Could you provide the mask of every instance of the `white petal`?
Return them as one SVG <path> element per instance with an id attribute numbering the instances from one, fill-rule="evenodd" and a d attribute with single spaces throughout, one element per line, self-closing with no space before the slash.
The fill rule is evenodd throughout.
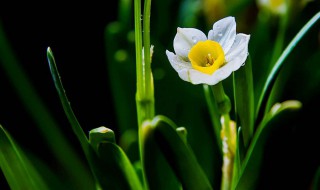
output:
<path id="1" fill-rule="evenodd" d="M 233 43 L 236 36 L 236 25 L 235 18 L 233 17 L 227 17 L 225 18 L 220 20 L 215 23 L 214 22 L 213 29 L 209 31 L 208 38 L 210 40 L 212 40 L 218 42 L 222 47 L 225 53 L 227 53 L 231 47 Z"/>
<path id="2" fill-rule="evenodd" d="M 167 50 L 166 53 L 170 63 L 172 66 L 178 73 L 181 79 L 186 81 L 190 82 L 189 77 L 188 70 L 192 68 L 191 63 L 189 62 L 184 61 L 182 58 Z"/>
<path id="3" fill-rule="evenodd" d="M 191 83 L 194 84 L 203 84 L 214 85 L 216 84 L 221 80 L 217 77 L 213 75 L 216 73 L 214 73 L 211 75 L 206 74 L 196 70 L 192 69 L 190 69 L 189 72 L 189 78 Z"/>
<path id="4" fill-rule="evenodd" d="M 185 60 L 188 60 L 188 54 L 193 45 L 197 43 L 199 41 L 203 41 L 207 40 L 207 38 L 205 34 L 201 31 L 197 29 L 191 28 L 178 28 L 177 31 L 177 33 L 174 39 L 174 44 L 173 44 L 176 55 L 180 56 L 181 57 Z"/>
<path id="5" fill-rule="evenodd" d="M 241 34 L 237 34 L 236 38 L 232 46 L 229 51 L 225 56 L 227 64 L 225 65 L 230 65 L 230 66 L 233 72 L 234 71 L 240 68 L 240 67 L 245 61 L 248 55 L 248 45 L 250 37 L 250 35 L 248 35 L 240 33 Z"/>

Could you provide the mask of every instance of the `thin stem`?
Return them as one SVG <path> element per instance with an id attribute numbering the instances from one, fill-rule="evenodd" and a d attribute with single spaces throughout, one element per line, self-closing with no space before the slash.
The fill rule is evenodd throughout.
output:
<path id="1" fill-rule="evenodd" d="M 220 82 L 215 85 L 211 86 L 214 96 L 218 106 L 218 111 L 219 109 L 220 114 L 229 114 L 229 113 L 231 109 L 231 103 L 229 97 L 225 94 L 223 86 L 221 82 Z"/>
<path id="2" fill-rule="evenodd" d="M 142 48 L 142 39 L 141 16 L 141 0 L 135 0 L 134 3 L 135 30 L 136 48 L 136 64 L 137 84 L 136 101 L 138 122 L 139 140 L 140 159 L 143 166 L 143 142 L 142 125 L 144 121 L 153 119 L 155 114 L 154 107 L 154 91 L 152 74 L 151 70 L 150 37 L 150 22 L 151 4 L 151 0 L 144 0 L 144 6 L 143 29 L 144 29 L 143 38 L 144 48 Z M 143 179 L 146 187 L 146 181 L 145 172 L 143 172 Z"/>
<path id="3" fill-rule="evenodd" d="M 221 129 L 220 117 L 216 103 L 211 91 L 208 85 L 203 85 L 204 93 L 206 101 L 209 111 L 211 122 L 213 126 L 214 131 L 216 138 L 217 144 L 219 147 L 220 152 L 222 152 L 222 146 L 220 133 Z"/>
<path id="4" fill-rule="evenodd" d="M 144 3 L 144 11 L 143 24 L 143 28 L 144 32 L 143 33 L 144 53 L 144 62 L 143 60 L 144 68 L 144 87 L 145 95 L 148 99 L 153 97 L 153 84 L 151 70 L 151 65 L 150 46 L 150 26 L 151 6 L 151 0 L 145 0 Z"/>
<path id="5" fill-rule="evenodd" d="M 222 127 L 221 132 L 222 150 L 223 156 L 222 177 L 221 186 L 221 190 L 230 190 L 230 189 L 232 185 L 233 171 L 235 151 L 236 147 L 236 131 L 234 122 L 231 121 L 229 113 L 230 113 L 231 109 L 231 103 L 229 97 L 225 94 L 222 83 L 221 82 L 213 86 L 211 86 L 215 99 L 216 100 L 218 105 L 218 109 L 221 115 L 221 122 L 220 120 Z"/>
<path id="6" fill-rule="evenodd" d="M 143 88 L 143 78 L 142 59 L 142 35 L 141 16 L 141 4 L 140 0 L 135 0 L 134 3 L 134 12 L 135 30 L 135 41 L 136 59 L 136 68 L 137 86 L 137 96 L 139 96 L 140 98 L 141 91 Z"/>

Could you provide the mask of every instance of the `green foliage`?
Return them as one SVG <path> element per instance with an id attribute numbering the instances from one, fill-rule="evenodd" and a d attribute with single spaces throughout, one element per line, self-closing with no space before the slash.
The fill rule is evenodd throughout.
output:
<path id="1" fill-rule="evenodd" d="M 39 172 L 36 169 L 17 145 L 5 129 L 0 125 L 0 166 L 11 189 L 32 189 L 36 190 L 41 189 L 45 190 L 49 188 Z"/>
<path id="2" fill-rule="evenodd" d="M 224 189 L 225 176 L 221 168 L 225 166 L 226 146 L 230 139 L 224 139 L 227 132 L 233 134 L 231 129 L 225 130 L 229 123 L 236 122 L 234 135 L 235 143 L 235 153 L 230 157 L 233 162 L 230 183 L 231 189 L 248 190 L 257 189 L 262 182 L 261 173 L 265 163 L 265 150 L 274 131 L 285 129 L 299 118 L 304 121 L 313 120 L 314 112 L 306 109 L 302 105 L 311 105 L 320 93 L 319 54 L 317 39 L 318 31 L 315 29 L 320 19 L 320 11 L 312 9 L 314 16 L 304 16 L 301 20 L 289 14 L 280 17 L 256 8 L 256 2 L 250 0 L 228 1 L 229 5 L 223 1 L 215 1 L 215 9 L 221 8 L 221 15 L 212 15 L 216 19 L 230 15 L 235 16 L 240 30 L 251 35 L 249 46 L 250 55 L 244 65 L 233 73 L 233 79 L 229 78 L 215 86 L 201 85 L 195 86 L 181 81 L 170 65 L 165 54 L 166 49 L 172 49 L 172 43 L 177 27 L 212 28 L 212 24 L 205 24 L 208 15 L 204 13 L 204 4 L 191 0 L 175 0 L 152 1 L 128 0 L 119 0 L 118 19 L 107 25 L 104 33 L 106 49 L 107 73 L 110 79 L 109 90 L 113 98 L 117 123 L 117 131 L 102 127 L 91 130 L 88 138 L 71 107 L 62 83 L 51 48 L 47 48 L 47 57 L 51 73 L 62 107 L 74 134 L 80 144 L 86 160 L 82 160 L 74 151 L 58 126 L 52 115 L 36 92 L 13 52 L 0 24 L 0 55 L 1 65 L 26 108 L 32 116 L 54 155 L 54 159 L 65 169 L 67 178 L 61 177 L 44 163 L 22 150 L 8 133 L 0 125 L 0 163 L 1 169 L 11 189 L 47 189 L 63 187 L 81 189 L 101 189 L 156 190 L 164 189 L 173 190 Z M 319 188 L 319 162 L 317 168 L 305 187 Z M 154 44 L 154 53 L 150 48 Z M 306 130 L 299 126 L 298 130 Z M 63 186 L 64 181 L 69 185 Z M 115 139 L 118 134 L 120 140 Z"/>
<path id="3" fill-rule="evenodd" d="M 145 123 L 143 127 L 144 138 L 149 139 L 145 142 L 149 144 L 148 140 L 154 139 L 156 146 L 158 146 L 171 166 L 177 176 L 180 180 L 184 189 L 192 190 L 201 189 L 212 189 L 209 181 L 206 176 L 201 167 L 198 163 L 192 151 L 189 147 L 180 136 L 176 133 L 176 128 L 173 122 L 167 118 L 163 116 L 157 116 L 149 123 Z"/>

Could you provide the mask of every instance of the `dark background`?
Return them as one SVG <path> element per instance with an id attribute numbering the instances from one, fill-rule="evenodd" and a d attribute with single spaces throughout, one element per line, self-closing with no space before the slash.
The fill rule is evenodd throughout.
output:
<path id="1" fill-rule="evenodd" d="M 72 6 L 61 3 L 49 4 L 45 3 L 34 6 L 27 4 L 0 5 L 0 21 L 10 43 L 21 66 L 28 76 L 35 89 L 60 126 L 64 133 L 81 157 L 82 153 L 78 142 L 65 116 L 51 77 L 46 56 L 47 47 L 51 47 L 54 54 L 63 83 L 72 106 L 85 132 L 103 125 L 116 130 L 116 122 L 114 114 L 114 109 L 109 87 L 109 81 L 105 56 L 104 30 L 108 23 L 117 19 L 117 1 L 106 3 L 77 3 Z M 2 67 L 0 67 L 0 106 L 0 122 L 8 131 L 23 149 L 33 152 L 42 159 L 47 160 L 50 164 L 55 165 L 55 161 L 51 160 L 52 156 L 45 142 L 34 121 L 21 101 Z M 6 182 L 1 172 L 0 187 L 5 186 Z"/>
<path id="2" fill-rule="evenodd" d="M 56 3 L 49 5 L 45 4 L 29 5 L 6 5 L 0 6 L 0 21 L 22 67 L 26 72 L 39 95 L 53 115 L 77 152 L 82 155 L 81 150 L 65 116 L 52 81 L 46 57 L 46 50 L 48 46 L 52 48 L 63 83 L 72 106 L 85 132 L 93 128 L 103 125 L 117 131 L 117 123 L 110 88 L 105 55 L 106 49 L 104 36 L 105 26 L 117 18 L 117 1 L 108 2 L 108 4 L 100 3 L 78 3 L 71 6 Z M 272 134 L 267 144 L 262 173 L 260 188 L 273 187 L 280 183 L 279 188 L 289 186 L 282 181 L 292 181 L 291 187 L 295 187 L 293 182 L 298 180 L 296 188 L 305 187 L 310 181 L 319 163 L 319 125 L 317 120 L 320 112 L 318 98 L 320 94 L 319 89 L 305 102 L 303 111 L 293 120 L 288 122 L 289 124 Z M 50 160 L 50 152 L 43 154 L 48 148 L 44 143 L 39 146 L 39 142 L 43 141 L 34 121 L 19 99 L 4 70 L 0 66 L 0 122 L 21 146 L 27 150 L 34 152 L 54 165 L 54 160 Z M 290 96 L 290 92 L 294 92 L 295 85 L 302 85 L 298 82 L 293 82 L 287 89 L 285 96 L 289 98 L 296 98 Z M 6 185 L 4 177 L 0 176 L 1 187 Z"/>

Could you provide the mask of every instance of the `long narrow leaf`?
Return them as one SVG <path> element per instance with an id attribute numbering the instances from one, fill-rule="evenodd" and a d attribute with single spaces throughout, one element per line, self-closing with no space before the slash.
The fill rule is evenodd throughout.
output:
<path id="1" fill-rule="evenodd" d="M 121 148 L 115 144 L 110 142 L 101 142 L 98 148 L 98 155 L 101 162 L 101 166 L 106 173 L 103 175 L 107 176 L 103 182 L 105 185 L 106 189 L 110 189 L 133 190 L 143 190 L 143 188 L 137 174 L 134 169 L 131 163 Z"/>
<path id="2" fill-rule="evenodd" d="M 254 127 L 254 92 L 253 88 L 252 67 L 250 55 L 247 59 L 246 64 L 236 72 L 234 72 L 233 77 L 234 89 L 235 111 L 236 112 L 237 126 L 241 126 L 242 130 L 243 139 L 245 147 L 249 147 L 248 146 L 253 135 Z"/>
<path id="3" fill-rule="evenodd" d="M 64 168 L 68 168 L 66 176 L 70 177 L 70 179 L 66 179 L 76 187 L 87 189 L 94 187 L 94 184 L 89 170 L 83 164 L 79 157 L 70 145 L 66 138 L 60 130 L 56 121 L 53 117 L 36 91 L 15 55 L 6 37 L 1 22 L 0 24 L 0 63 L 6 73 L 8 78 L 28 112 L 36 123 L 36 126 L 45 137 L 45 139 L 53 152 L 53 154 L 57 160 Z M 81 180 L 85 178 L 86 180 Z"/>
<path id="4" fill-rule="evenodd" d="M 47 52 L 47 57 L 52 77 L 57 91 L 62 105 L 66 115 L 72 127 L 73 131 L 76 135 L 81 144 L 82 147 L 86 152 L 85 147 L 87 147 L 88 141 L 88 140 L 79 123 L 75 115 L 74 114 L 64 90 L 56 64 L 53 54 L 53 53 L 50 47 L 48 47 Z"/>
<path id="5" fill-rule="evenodd" d="M 171 168 L 166 160 L 157 143 L 154 134 L 154 130 L 152 130 L 151 122 L 145 122 L 143 126 L 143 153 L 144 151 L 143 157 L 143 161 L 145 174 L 148 185 L 148 189 L 157 190 L 164 190 L 162 189 L 171 190 L 177 190 L 182 188 Z"/>
<path id="6" fill-rule="evenodd" d="M 278 74 L 286 58 L 287 58 L 294 48 L 302 38 L 311 28 L 313 26 L 319 21 L 320 16 L 320 12 L 319 12 L 309 20 L 297 34 L 289 44 L 283 52 L 275 64 L 270 73 L 265 83 L 262 91 L 260 95 L 259 101 L 257 106 L 255 118 L 256 118 L 256 121 L 263 117 L 264 109 L 267 100 L 273 85 Z"/>
<path id="7" fill-rule="evenodd" d="M 242 165 L 240 173 L 239 180 L 236 186 L 236 189 L 241 190 L 248 190 L 255 189 L 259 175 L 259 171 L 261 166 L 261 162 L 263 157 L 263 149 L 269 133 L 276 124 L 277 121 L 282 121 L 287 118 L 288 114 L 293 111 L 298 110 L 301 106 L 301 102 L 290 100 L 292 101 L 286 101 L 280 104 L 280 103 L 274 105 L 271 110 L 264 118 L 260 125 L 259 125 L 250 145 Z"/>
<path id="8" fill-rule="evenodd" d="M 11 189 L 15 189 L 38 190 L 44 190 L 48 189 L 47 185 L 38 172 L 27 158 L 4 128 L 0 124 L 0 166 Z"/>
<path id="9" fill-rule="evenodd" d="M 169 163 L 180 181 L 184 189 L 189 190 L 212 189 L 211 185 L 201 167 L 197 161 L 195 156 L 192 151 L 189 147 L 184 141 L 177 133 L 175 129 L 176 127 L 174 123 L 166 117 L 162 116 L 157 116 L 152 120 L 150 130 L 154 130 L 154 136 L 155 140 Z"/>

